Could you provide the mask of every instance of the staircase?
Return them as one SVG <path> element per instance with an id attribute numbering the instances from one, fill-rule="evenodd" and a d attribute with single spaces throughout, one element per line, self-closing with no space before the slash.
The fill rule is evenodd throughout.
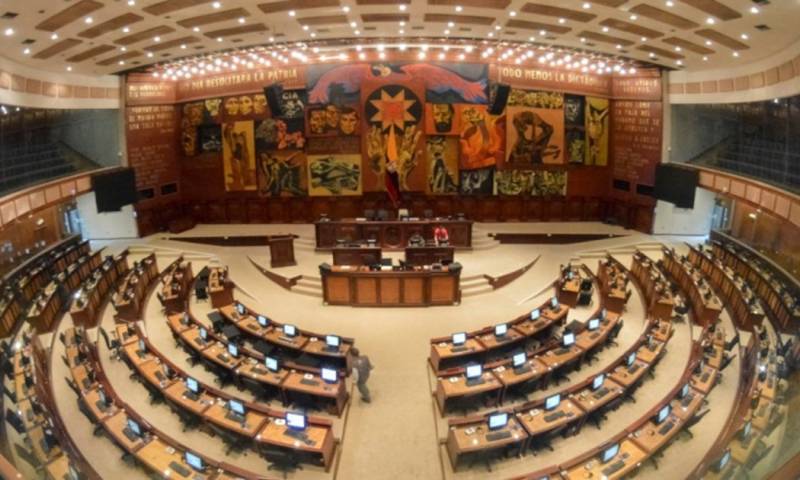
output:
<path id="1" fill-rule="evenodd" d="M 474 275 L 467 277 L 462 277 L 460 283 L 461 293 L 462 297 L 469 297 L 491 292 L 494 290 L 486 277 L 482 275 Z"/>
<path id="2" fill-rule="evenodd" d="M 487 250 L 495 248 L 501 243 L 488 235 L 490 232 L 477 224 L 473 224 L 472 241 L 472 250 Z"/>
<path id="3" fill-rule="evenodd" d="M 294 286 L 290 287 L 289 290 L 295 293 L 319 298 L 323 298 L 323 293 L 321 279 L 320 277 L 303 275 Z"/>

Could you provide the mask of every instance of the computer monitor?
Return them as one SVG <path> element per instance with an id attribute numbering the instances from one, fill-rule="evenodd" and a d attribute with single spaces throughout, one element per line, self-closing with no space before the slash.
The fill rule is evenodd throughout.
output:
<path id="1" fill-rule="evenodd" d="M 541 313 L 540 308 L 539 310 L 538 308 L 531 311 L 530 316 L 531 320 L 536 320 L 540 317 Z"/>
<path id="2" fill-rule="evenodd" d="M 199 393 L 199 384 L 197 380 L 191 377 L 187 377 L 185 383 L 188 390 L 195 394 Z"/>
<path id="3" fill-rule="evenodd" d="M 508 330 L 508 326 L 506 323 L 502 323 L 495 326 L 495 336 L 500 337 L 502 337 L 506 335 Z"/>
<path id="4" fill-rule="evenodd" d="M 523 351 L 524 352 L 520 352 L 513 355 L 512 360 L 513 367 L 517 368 L 522 366 L 526 363 L 527 359 L 527 354 Z"/>
<path id="5" fill-rule="evenodd" d="M 546 411 L 547 410 L 552 410 L 558 407 L 560 403 L 561 399 L 561 398 L 560 394 L 556 394 L 547 398 L 546 398 L 544 406 Z"/>
<path id="6" fill-rule="evenodd" d="M 695 375 L 699 375 L 703 370 L 704 366 L 704 361 L 701 359 L 696 365 L 693 372 Z"/>
<path id="7" fill-rule="evenodd" d="M 685 398 L 689 393 L 690 385 L 689 383 L 686 383 L 682 388 L 679 395 L 681 399 Z"/>
<path id="8" fill-rule="evenodd" d="M 456 333 L 452 334 L 452 341 L 453 345 L 463 345 L 466 341 L 466 333 L 462 332 L 458 332 L 460 333 Z"/>
<path id="9" fill-rule="evenodd" d="M 266 317 L 262 315 L 258 315 L 257 318 L 257 320 L 260 326 L 265 327 L 268 325 L 268 321 Z"/>
<path id="10" fill-rule="evenodd" d="M 184 455 L 185 462 L 192 468 L 197 471 L 203 471 L 204 467 L 202 459 L 197 455 L 187 451 Z"/>
<path id="11" fill-rule="evenodd" d="M 67 479 L 70 480 L 81 480 L 81 477 L 79 473 L 76 469 L 72 464 L 68 464 L 68 470 Z"/>
<path id="12" fill-rule="evenodd" d="M 290 324 L 287 324 L 283 326 L 283 334 L 289 337 L 293 337 L 297 335 L 297 331 L 295 326 Z"/>
<path id="13" fill-rule="evenodd" d="M 245 409 L 242 403 L 236 400 L 232 399 L 228 401 L 228 409 L 234 413 L 241 415 L 245 415 Z"/>
<path id="14" fill-rule="evenodd" d="M 466 368 L 466 375 L 467 379 L 472 379 L 481 377 L 482 373 L 482 366 L 478 364 L 468 365 Z"/>
<path id="15" fill-rule="evenodd" d="M 575 334 L 572 332 L 568 332 L 563 334 L 562 343 L 564 347 L 568 347 L 572 346 L 575 342 Z"/>
<path id="16" fill-rule="evenodd" d="M 551 298 L 550 304 L 551 308 L 556 309 L 559 307 L 559 303 L 557 297 L 555 297 L 555 296 Z"/>
<path id="17" fill-rule="evenodd" d="M 229 354 L 233 357 L 238 357 L 239 352 L 238 350 L 238 346 L 230 342 L 227 346 L 227 350 Z"/>
<path id="18" fill-rule="evenodd" d="M 740 440 L 746 443 L 750 436 L 752 429 L 752 421 L 747 421 L 742 428 Z"/>
<path id="19" fill-rule="evenodd" d="M 97 393 L 98 393 L 99 400 L 103 405 L 107 405 L 108 403 L 108 399 L 105 393 L 102 389 L 98 389 Z"/>
<path id="20" fill-rule="evenodd" d="M 139 436 L 141 437 L 142 435 L 141 429 L 139 424 L 135 421 L 131 419 L 127 419 L 126 423 L 128 428 L 134 435 Z"/>
<path id="21" fill-rule="evenodd" d="M 336 383 L 338 378 L 338 373 L 336 369 L 323 367 L 321 370 L 321 376 L 324 381 L 328 383 Z"/>
<path id="22" fill-rule="evenodd" d="M 243 304 L 239 303 L 237 303 L 237 307 L 236 308 L 239 315 L 244 315 L 246 311 L 245 307 Z"/>
<path id="23" fill-rule="evenodd" d="M 592 390 L 594 391 L 598 390 L 603 386 L 605 379 L 605 375 L 601 373 L 601 374 L 595 376 L 592 382 Z"/>
<path id="24" fill-rule="evenodd" d="M 276 358 L 271 357 L 266 355 L 265 360 L 265 365 L 268 370 L 275 372 L 279 371 L 279 360 Z"/>
<path id="25" fill-rule="evenodd" d="M 574 277 L 574 273 L 573 271 L 569 271 L 567 275 L 567 279 L 570 280 L 572 280 Z"/>
<path id="26" fill-rule="evenodd" d="M 626 365 L 629 367 L 633 365 L 636 359 L 636 352 L 631 352 L 628 356 L 626 360 Z"/>
<path id="27" fill-rule="evenodd" d="M 496 430 L 504 427 L 507 425 L 509 416 L 507 412 L 496 412 L 488 414 L 488 424 L 489 430 Z"/>
<path id="28" fill-rule="evenodd" d="M 601 320 L 605 320 L 607 315 L 607 310 L 608 309 L 604 308 L 601 310 L 600 317 Z"/>
<path id="29" fill-rule="evenodd" d="M 608 447 L 604 450 L 601 457 L 602 463 L 607 463 L 613 459 L 618 453 L 620 447 L 618 442 Z"/>
<path id="30" fill-rule="evenodd" d="M 334 347 L 338 348 L 340 345 L 340 337 L 335 335 L 326 335 L 326 345 L 330 347 Z"/>
<path id="31" fill-rule="evenodd" d="M 297 430 L 301 431 L 306 429 L 307 424 L 307 420 L 305 415 L 301 413 L 295 412 L 286 412 L 285 417 L 286 424 L 290 429 Z"/>
<path id="32" fill-rule="evenodd" d="M 600 324 L 600 320 L 598 319 L 590 319 L 587 326 L 588 330 L 593 331 L 598 329 Z"/>
<path id="33" fill-rule="evenodd" d="M 199 331 L 199 335 L 201 339 L 206 340 L 207 340 L 207 330 L 204 328 L 200 328 Z"/>
<path id="34" fill-rule="evenodd" d="M 728 464 L 730 462 L 731 456 L 731 451 L 727 450 L 720 459 L 715 466 L 714 469 L 716 472 L 720 472 L 725 469 L 725 468 Z"/>
<path id="35" fill-rule="evenodd" d="M 659 410 L 656 416 L 655 420 L 656 424 L 660 424 L 662 423 L 668 418 L 671 411 L 671 405 L 667 404 Z"/>
<path id="36" fill-rule="evenodd" d="M 146 345 L 144 339 L 140 339 L 138 342 L 138 350 L 141 352 L 146 352 Z"/>

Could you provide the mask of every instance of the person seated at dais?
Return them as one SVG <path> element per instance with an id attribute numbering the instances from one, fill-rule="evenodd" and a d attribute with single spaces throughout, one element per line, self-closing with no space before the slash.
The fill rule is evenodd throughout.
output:
<path id="1" fill-rule="evenodd" d="M 415 232 L 408 238 L 408 246 L 415 247 L 421 247 L 425 246 L 426 242 L 425 240 L 419 232 Z"/>

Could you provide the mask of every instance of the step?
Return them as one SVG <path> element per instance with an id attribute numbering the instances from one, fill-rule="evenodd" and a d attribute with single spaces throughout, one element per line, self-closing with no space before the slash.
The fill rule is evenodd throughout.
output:
<path id="1" fill-rule="evenodd" d="M 306 288 L 310 288 L 316 290 L 322 290 L 322 285 L 320 281 L 316 281 L 302 277 L 295 285 L 299 287 L 301 286 Z"/>
<path id="2" fill-rule="evenodd" d="M 468 297 L 480 295 L 493 292 L 495 290 L 490 286 L 488 285 L 480 288 L 468 289 L 462 289 L 461 291 L 462 297 Z"/>
<path id="3" fill-rule="evenodd" d="M 467 287 L 485 285 L 490 283 L 484 276 L 479 278 L 474 278 L 468 280 L 464 279 L 460 282 L 462 289 Z"/>
<path id="4" fill-rule="evenodd" d="M 322 291 L 313 289 L 306 287 L 297 285 L 291 288 L 291 292 L 308 296 L 319 298 L 323 297 Z"/>

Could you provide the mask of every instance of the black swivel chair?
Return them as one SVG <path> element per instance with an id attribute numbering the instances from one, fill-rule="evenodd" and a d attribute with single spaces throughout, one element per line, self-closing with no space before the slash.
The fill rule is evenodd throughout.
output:
<path id="1" fill-rule="evenodd" d="M 365 209 L 364 212 L 364 217 L 368 220 L 373 220 L 375 217 L 375 210 L 371 209 Z"/>
<path id="2" fill-rule="evenodd" d="M 281 472 L 284 479 L 286 479 L 289 473 L 294 473 L 297 469 L 302 470 L 299 460 L 293 452 L 288 450 L 276 449 L 268 448 L 261 451 L 263 457 L 269 462 L 268 471 L 275 470 Z"/>
<path id="3" fill-rule="evenodd" d="M 735 346 L 740 343 L 740 337 L 738 332 L 738 330 L 736 334 L 730 341 L 726 342 L 726 343 L 724 348 L 726 352 L 730 352 L 734 347 Z"/>
<path id="4" fill-rule="evenodd" d="M 736 355 L 734 355 L 736 354 L 728 356 L 724 356 L 722 363 L 721 363 L 719 371 L 721 372 L 724 371 L 731 362 Z"/>
<path id="5" fill-rule="evenodd" d="M 377 220 L 383 221 L 388 220 L 389 216 L 388 211 L 384 209 L 379 209 L 377 212 Z"/>
<path id="6" fill-rule="evenodd" d="M 433 210 L 431 209 L 424 209 L 423 212 L 423 216 L 425 219 L 429 219 L 433 218 Z"/>

